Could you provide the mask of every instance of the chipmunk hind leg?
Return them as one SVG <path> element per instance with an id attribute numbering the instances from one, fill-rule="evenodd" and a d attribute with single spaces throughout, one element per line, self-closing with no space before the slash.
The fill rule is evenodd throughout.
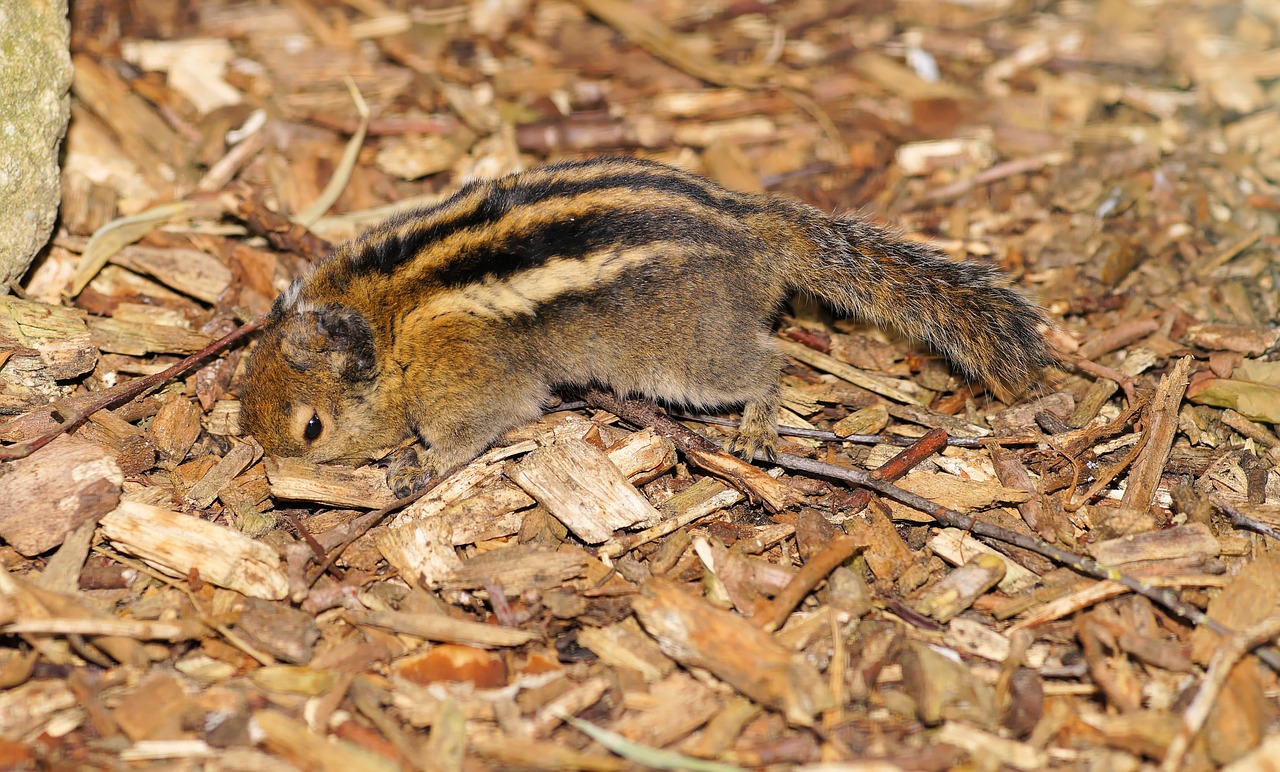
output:
<path id="1" fill-rule="evenodd" d="M 750 461 L 758 451 L 771 461 L 776 458 L 778 438 L 776 419 L 781 403 L 779 386 L 776 382 L 761 396 L 745 403 L 742 420 L 738 432 L 727 444 L 727 449 L 745 459 Z"/>
<path id="2" fill-rule="evenodd" d="M 771 333 L 760 333 L 757 339 L 742 352 L 738 352 L 732 374 L 724 373 L 720 401 L 725 404 L 739 403 L 743 404 L 742 420 L 736 435 L 726 443 L 726 449 L 749 461 L 759 452 L 771 460 L 775 457 L 778 440 L 776 425 L 778 412 L 781 405 L 779 380 L 783 358 L 773 344 Z"/>

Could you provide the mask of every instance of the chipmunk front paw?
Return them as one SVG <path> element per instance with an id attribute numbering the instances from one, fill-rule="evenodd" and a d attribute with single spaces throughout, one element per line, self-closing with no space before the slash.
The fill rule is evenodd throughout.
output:
<path id="1" fill-rule="evenodd" d="M 429 467 L 423 464 L 422 456 L 417 446 L 412 446 L 395 451 L 389 458 L 386 476 L 387 483 L 396 498 L 404 498 L 421 490 L 432 477 L 433 473 Z"/>

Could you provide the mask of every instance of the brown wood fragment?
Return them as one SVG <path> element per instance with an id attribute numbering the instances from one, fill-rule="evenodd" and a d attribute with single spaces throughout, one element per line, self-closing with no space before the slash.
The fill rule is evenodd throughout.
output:
<path id="1" fill-rule="evenodd" d="M 353 468 L 333 465 L 320 465 L 294 458 L 267 457 L 264 462 L 272 494 L 279 499 L 317 502 L 329 506 L 348 507 L 385 506 L 394 500 L 394 495 L 387 486 L 385 473 L 372 467 Z"/>
<path id="2" fill-rule="evenodd" d="M 140 169 L 153 183 L 162 188 L 173 184 L 186 172 L 184 161 L 186 146 L 145 100 L 131 91 L 125 83 L 101 61 L 87 55 L 78 55 L 73 58 L 75 69 L 73 88 L 76 95 L 100 118 L 112 126 L 118 139 L 131 157 L 139 161 Z"/>
<path id="3" fill-rule="evenodd" d="M 1025 501 L 1016 505 L 1026 524 L 1047 540 L 1056 540 L 1057 536 L 1065 530 L 1051 509 L 1046 508 L 1037 488 L 1027 471 L 1016 454 L 1004 448 L 992 447 L 990 451 L 993 465 L 1000 482 L 1007 487 L 1028 492 L 1033 495 Z"/>
<path id="4" fill-rule="evenodd" d="M 1142 339 L 1159 329 L 1159 322 L 1154 319 L 1141 319 L 1121 323 L 1107 329 L 1081 346 L 1077 353 L 1081 359 L 1092 360 Z"/>
<path id="5" fill-rule="evenodd" d="M 1241 630 L 1262 622 L 1280 601 L 1280 557 L 1274 553 L 1267 553 L 1243 567 L 1239 575 L 1233 577 L 1221 593 L 1212 598 L 1207 611 L 1211 617 L 1218 620 L 1230 629 Z M 1203 665 L 1208 663 L 1221 644 L 1222 636 L 1210 629 L 1199 627 L 1191 635 L 1192 656 L 1195 661 Z"/>
<path id="6" fill-rule="evenodd" d="M 268 209 L 260 194 L 242 184 L 237 184 L 228 189 L 221 198 L 228 212 L 244 221 L 256 233 L 267 238 L 275 248 L 296 253 L 314 263 L 330 251 L 332 245 L 315 235 L 303 226 L 293 223 L 275 212 Z"/>
<path id="7" fill-rule="evenodd" d="M 752 621 L 765 630 L 771 632 L 780 628 L 795 607 L 833 570 L 849 559 L 860 548 L 860 542 L 853 537 L 841 536 L 833 539 L 823 550 L 812 556 L 783 589 L 774 598 L 769 605 L 757 612 Z"/>
<path id="8" fill-rule="evenodd" d="M 1188 344 L 1211 350 L 1222 350 L 1236 352 L 1250 356 L 1260 356 L 1275 346 L 1280 339 L 1280 331 L 1267 327 L 1247 327 L 1239 325 L 1211 324 L 1189 326 L 1183 338 Z"/>
<path id="9" fill-rule="evenodd" d="M 583 441 L 566 438 L 533 452 L 509 471 L 510 477 L 584 542 L 595 544 L 609 540 L 614 531 L 640 523 L 654 523 L 662 517 L 627 480 L 603 452 Z"/>
<path id="10" fill-rule="evenodd" d="M 830 707 L 832 698 L 817 671 L 800 657 L 781 646 L 769 635 L 738 616 L 713 607 L 665 580 L 654 578 L 644 585 L 643 595 L 633 602 L 633 609 L 647 631 L 656 638 L 664 652 L 686 666 L 705 668 L 749 697 L 783 713 L 789 722 L 803 726 L 812 725 L 816 714 Z"/>
<path id="11" fill-rule="evenodd" d="M 1262 621 L 1229 637 L 1215 654 L 1200 690 L 1187 709 L 1180 729 L 1169 745 L 1162 770 L 1177 770 L 1194 738 L 1208 719 L 1214 705 L 1229 681 L 1252 680 L 1253 663 L 1240 663 L 1246 666 L 1239 669 L 1237 678 L 1232 678 L 1232 674 L 1237 672 L 1237 665 L 1245 653 L 1262 642 L 1272 640 L 1280 633 L 1280 614 L 1273 613 Z M 1267 710 L 1252 711 L 1246 718 L 1245 726 L 1231 726 L 1230 733 L 1239 733 L 1238 738 L 1248 744 L 1233 746 L 1230 740 L 1220 741 L 1215 744 L 1216 748 L 1225 758 L 1217 761 L 1232 761 L 1259 741 L 1265 729 L 1265 715 Z"/>
<path id="12" fill-rule="evenodd" d="M 179 678 L 175 674 L 157 673 L 119 694 L 112 716 L 119 727 L 129 739 L 135 742 L 147 740 L 174 740 L 182 735 L 182 716 L 191 706 L 191 700 L 187 695 Z"/>
<path id="13" fill-rule="evenodd" d="M 945 577 L 930 587 L 927 592 L 912 604 L 917 611 L 945 623 L 970 607 L 974 600 L 992 588 L 1005 577 L 1005 563 L 994 555 L 983 553 L 952 571 Z"/>
<path id="14" fill-rule="evenodd" d="M 741 735 L 746 725 L 760 714 L 761 710 L 759 706 L 749 700 L 736 696 L 712 718 L 700 734 L 687 749 L 690 754 L 702 758 L 716 758 L 731 748 Z"/>
<path id="15" fill-rule="evenodd" d="M 310 731 L 303 722 L 291 718 L 276 710 L 259 710 L 253 714 L 253 722 L 262 735 L 262 744 L 302 767 L 325 772 L 395 772 L 401 768 L 396 762 L 347 742 L 329 740 Z"/>
<path id="16" fill-rule="evenodd" d="M 274 550 L 235 531 L 194 517 L 135 502 L 125 501 L 101 519 L 102 534 L 122 551 L 136 555 L 155 568 L 175 577 L 185 577 L 197 573 L 202 581 L 231 589 L 251 597 L 277 600 L 286 596 L 287 582 L 279 557 Z"/>
<path id="17" fill-rule="evenodd" d="M 657 644 L 640 630 L 634 619 L 629 618 L 620 623 L 598 628 L 593 627 L 583 628 L 578 637 L 579 643 L 591 650 L 612 666 L 628 668 L 640 672 L 646 681 L 655 682 L 669 674 L 676 665 L 661 650 Z"/>
<path id="18" fill-rule="evenodd" d="M 1001 561 L 1005 569 L 997 579 L 1002 590 L 1008 593 L 1017 593 L 1039 582 L 1036 575 L 1021 565 L 976 539 L 968 532 L 955 528 L 947 528 L 938 532 L 929 542 L 930 548 L 943 559 L 957 566 L 963 565 L 971 561 L 979 552 Z"/>
<path id="19" fill-rule="evenodd" d="M 131 246 L 123 249 L 112 258 L 112 262 L 139 273 L 153 277 L 165 285 L 206 303 L 214 303 L 231 284 L 232 272 L 225 264 L 203 251 L 194 249 L 160 248 L 140 246 Z"/>
<path id="20" fill-rule="evenodd" d="M 171 468 L 181 463 L 186 457 L 199 435 L 201 429 L 200 420 L 201 413 L 198 407 L 181 394 L 176 394 L 163 404 L 153 420 L 147 436 L 160 453 L 162 465 Z"/>
<path id="21" fill-rule="evenodd" d="M 38 455 L 12 462 L 0 477 L 0 537 L 21 554 L 34 555 L 45 552 L 62 543 L 63 539 L 83 523 L 96 520 L 117 506 L 124 478 L 119 466 L 101 446 L 63 436 Z"/>
<path id="22" fill-rule="evenodd" d="M 91 318 L 89 324 L 93 344 L 101 350 L 135 356 L 157 353 L 189 354 L 199 351 L 208 345 L 213 339 L 205 335 L 174 326 L 141 322 L 133 322 L 113 318 L 109 319 Z"/>
<path id="23" fill-rule="evenodd" d="M 18 379 L 40 378 L 50 381 L 70 379 L 88 372 L 98 362 L 98 353 L 91 344 L 83 314 L 73 309 L 4 296 L 0 298 L 0 350 L 8 353 L 0 359 L 0 371 L 7 389 Z M 55 391 L 42 391 L 49 396 L 56 395 Z"/>
<path id="24" fill-rule="evenodd" d="M 631 433 L 623 440 L 605 449 L 606 454 L 613 465 L 619 469 L 633 486 L 641 486 L 665 474 L 675 466 L 677 460 L 674 442 L 669 439 L 658 435 L 651 429 L 646 429 L 639 432 Z"/>
<path id="25" fill-rule="evenodd" d="M 261 455 L 261 448 L 254 442 L 245 442 L 236 446 L 229 452 L 196 484 L 187 491 L 185 498 L 198 508 L 207 508 L 225 487 Z"/>
<path id="26" fill-rule="evenodd" d="M 948 719 L 963 721 L 994 730 L 996 718 L 993 692 L 990 686 L 978 681 L 968 669 L 921 643 L 911 642 L 902 656 L 903 688 L 913 698 L 918 716 L 926 725 L 935 726 Z"/>
<path id="27" fill-rule="evenodd" d="M 23 737 L 40 730 L 47 720 L 56 713 L 76 707 L 76 696 L 62 679 L 35 679 L 13 689 L 5 689 L 0 695 L 0 732 L 9 737 Z"/>
<path id="28" fill-rule="evenodd" d="M 589 753 L 575 751 L 560 744 L 542 741 L 534 741 L 507 735 L 495 735 L 468 738 L 469 745 L 482 757 L 493 761 L 502 767 L 517 768 L 521 767 L 563 769 L 579 769 L 589 772 L 619 772 L 627 767 L 627 763 L 621 759 L 599 756 Z"/>
<path id="29" fill-rule="evenodd" d="M 1146 443 L 1129 476 L 1128 486 L 1122 500 L 1124 507 L 1145 510 L 1151 505 L 1172 445 L 1178 422 L 1178 411 L 1187 387 L 1193 359 L 1185 356 L 1175 364 L 1172 370 L 1162 377 L 1147 412 L 1147 438 Z"/>
<path id="30" fill-rule="evenodd" d="M 771 510 L 779 511 L 801 500 L 798 492 L 766 474 L 761 470 L 716 448 L 712 443 L 662 414 L 654 407 L 632 400 L 619 400 L 614 395 L 593 389 L 587 394 L 588 401 L 608 411 L 644 426 L 652 426 L 664 435 L 671 438 L 691 462 L 757 497 Z"/>
<path id="31" fill-rule="evenodd" d="M 743 88 L 760 88 L 774 78 L 782 77 L 782 73 L 757 66 L 736 66 L 724 65 L 706 58 L 692 50 L 676 37 L 673 31 L 653 16 L 619 0 L 574 0 L 583 8 L 604 21 L 630 40 L 664 61 L 699 78 L 721 85 Z"/>
<path id="32" fill-rule="evenodd" d="M 1096 418 L 1103 405 L 1109 400 L 1119 388 L 1119 384 L 1115 381 L 1104 378 L 1099 378 L 1092 383 L 1085 395 L 1076 405 L 1075 410 L 1067 420 L 1068 425 L 1077 429 L 1084 427 Z"/>
<path id="33" fill-rule="evenodd" d="M 462 563 L 441 583 L 444 589 L 482 589 L 490 582 L 496 582 L 503 592 L 513 596 L 520 596 L 529 591 L 551 589 L 582 575 L 590 557 L 581 551 L 566 547 L 558 550 L 526 545 L 514 545 L 484 553 Z"/>
<path id="34" fill-rule="evenodd" d="M 510 628 L 505 628 L 439 615 L 412 614 L 400 612 L 383 611 L 379 612 L 347 612 L 345 616 L 352 625 L 366 625 L 434 641 L 465 644 L 482 647 L 509 647 L 523 645 L 539 637 L 536 633 Z"/>
<path id="35" fill-rule="evenodd" d="M 649 747 L 666 747 L 683 739 L 713 716 L 719 706 L 719 701 L 713 692 L 686 673 L 676 671 L 651 686 L 648 694 L 643 697 L 635 695 L 636 710 L 614 724 L 611 729 L 624 737 Z M 673 705 L 682 705 L 681 710 L 675 712 L 669 708 Z"/>
<path id="36" fill-rule="evenodd" d="M 311 614 L 280 604 L 253 597 L 244 598 L 234 626 L 238 635 L 258 650 L 278 660 L 295 664 L 305 664 L 311 661 L 316 643 L 320 636 L 320 631 Z"/>
<path id="37" fill-rule="evenodd" d="M 673 496 L 659 507 L 668 516 L 662 522 L 645 530 L 615 538 L 600 548 L 597 554 L 616 557 L 639 546 L 672 533 L 706 516 L 736 504 L 743 499 L 743 495 L 712 478 L 705 478 Z"/>
<path id="38" fill-rule="evenodd" d="M 948 433 L 941 429 L 932 429 L 920 438 L 916 442 L 876 468 L 873 473 L 881 479 L 895 481 L 900 479 L 930 456 L 945 447 Z M 870 500 L 872 494 L 868 489 L 857 489 L 851 494 L 848 504 L 849 511 L 853 513 L 861 511 Z"/>
<path id="39" fill-rule="evenodd" d="M 865 547 L 864 557 L 872 574 L 879 579 L 892 581 L 898 578 L 907 567 L 916 563 L 916 555 L 907 545 L 898 532 L 889 516 L 889 507 L 881 502 L 876 502 L 865 509 L 845 526 L 849 534 Z"/>
<path id="40" fill-rule="evenodd" d="M 1263 425 L 1246 418 L 1234 410 L 1224 409 L 1221 414 L 1222 423 L 1239 432 L 1244 436 L 1257 442 L 1268 448 L 1280 447 L 1280 439 Z"/>
<path id="41" fill-rule="evenodd" d="M 54 592 L 71 593 L 80 588 L 79 580 L 92 545 L 97 526 L 97 518 L 89 518 L 65 537 L 55 553 L 48 561 L 43 571 L 37 576 L 32 577 L 32 582 L 41 587 Z"/>
<path id="42" fill-rule="evenodd" d="M 1209 527 L 1200 523 L 1189 523 L 1182 526 L 1120 537 L 1090 545 L 1088 550 L 1091 555 L 1104 564 L 1115 565 L 1144 560 L 1166 560 L 1189 555 L 1217 555 L 1221 549 L 1218 541 L 1213 535 Z"/>

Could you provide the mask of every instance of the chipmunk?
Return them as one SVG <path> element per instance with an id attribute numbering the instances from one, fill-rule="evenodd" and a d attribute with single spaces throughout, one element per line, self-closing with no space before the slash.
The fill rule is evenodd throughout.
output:
<path id="1" fill-rule="evenodd" d="M 437 474 L 474 458 L 506 431 L 537 418 L 555 387 L 595 385 L 701 410 L 743 404 L 743 420 L 732 448 L 748 453 L 775 449 L 781 356 L 772 342 L 771 321 L 792 292 L 805 292 L 846 313 L 924 341 L 939 350 L 964 374 L 1009 395 L 1024 390 L 1052 359 L 1041 331 L 1042 311 L 1005 283 L 997 268 L 958 261 L 853 215 L 834 217 L 795 200 L 729 191 L 699 176 L 653 161 L 601 158 L 554 164 L 487 181 L 470 182 L 445 202 L 396 217 L 341 246 L 276 300 L 248 365 L 242 396 L 244 425 L 269 453 L 351 464 L 379 458 L 414 435 L 430 444 L 424 471 Z"/>

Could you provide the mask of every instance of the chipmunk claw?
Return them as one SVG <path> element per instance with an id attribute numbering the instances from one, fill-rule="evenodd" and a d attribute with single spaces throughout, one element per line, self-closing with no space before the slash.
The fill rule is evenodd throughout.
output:
<path id="1" fill-rule="evenodd" d="M 777 461 L 777 445 L 779 438 L 775 424 L 778 408 L 777 391 L 775 387 L 761 399 L 747 403 L 744 408 L 743 417 L 737 434 L 727 445 L 728 451 L 747 461 L 754 461 L 758 454 L 772 464 Z"/>
<path id="2" fill-rule="evenodd" d="M 421 490 L 432 477 L 432 471 L 423 464 L 417 448 L 412 446 L 395 452 L 391 457 L 387 467 L 386 478 L 388 486 L 397 498 L 405 498 Z"/>
<path id="3" fill-rule="evenodd" d="M 762 433 L 749 433 L 740 431 L 736 436 L 726 442 L 725 447 L 728 452 L 747 462 L 753 462 L 759 455 L 772 464 L 777 461 L 777 451 L 776 447 L 777 437 L 774 432 Z"/>

